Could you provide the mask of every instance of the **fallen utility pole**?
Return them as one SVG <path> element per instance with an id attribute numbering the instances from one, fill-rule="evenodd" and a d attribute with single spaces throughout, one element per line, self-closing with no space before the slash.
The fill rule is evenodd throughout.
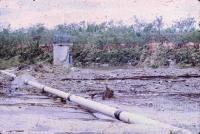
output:
<path id="1" fill-rule="evenodd" d="M 94 110 L 101 113 L 119 120 L 128 123 L 137 123 L 147 125 L 152 125 L 156 127 L 157 128 L 164 128 L 174 132 L 180 131 L 184 133 L 185 134 L 190 134 L 192 133 L 188 130 L 176 127 L 162 122 L 145 117 L 134 113 L 132 113 L 115 108 L 101 103 L 86 99 L 82 97 L 77 96 L 72 94 L 61 91 L 57 89 L 53 88 L 47 86 L 34 81 L 28 80 L 26 79 L 22 82 L 24 82 L 24 84 L 30 85 L 34 87 L 42 90 L 45 92 L 47 92 L 62 98 L 72 102 L 74 102 L 80 105 L 81 106 Z M 13 78 L 14 79 L 18 77 L 14 74 L 10 73 L 6 71 L 1 71 L 0 69 L 0 73 L 7 75 Z"/>

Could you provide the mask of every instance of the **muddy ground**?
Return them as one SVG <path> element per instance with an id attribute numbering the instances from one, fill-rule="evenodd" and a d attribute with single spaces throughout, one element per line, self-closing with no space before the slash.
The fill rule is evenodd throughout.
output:
<path id="1" fill-rule="evenodd" d="M 10 71 L 20 76 L 21 75 L 28 74 L 34 76 L 38 81 L 47 85 L 64 91 L 69 92 L 106 104 L 117 107 L 121 109 L 136 113 L 177 127 L 190 130 L 193 134 L 198 134 L 200 130 L 200 77 L 197 77 L 200 73 L 199 69 L 191 68 L 184 69 L 172 68 L 161 68 L 157 69 L 141 68 L 88 69 L 72 68 L 70 70 L 62 67 L 54 67 L 47 65 L 35 65 L 11 69 L 13 70 Z M 16 81 L 12 81 L 7 77 L 3 75 L 0 75 L 0 132 L 3 133 L 58 133 L 62 134 L 69 133 L 81 134 L 106 133 L 143 134 L 159 134 L 164 133 L 169 134 L 170 130 L 165 129 L 153 126 L 149 126 L 141 124 L 127 124 L 98 113 L 94 111 L 90 111 L 75 104 L 68 102 L 61 102 L 59 98 L 47 94 L 43 94 L 37 89 L 25 85 L 21 86 L 16 89 Z M 114 97 L 102 99 L 105 89 L 108 88 L 114 91 Z M 155 76 L 150 78 L 141 78 L 141 76 Z M 174 77 L 177 76 L 188 76 L 191 75 L 194 77 Z M 112 79 L 113 78 L 131 78 L 129 79 Z M 161 77 L 159 76 L 175 76 L 173 77 Z"/>

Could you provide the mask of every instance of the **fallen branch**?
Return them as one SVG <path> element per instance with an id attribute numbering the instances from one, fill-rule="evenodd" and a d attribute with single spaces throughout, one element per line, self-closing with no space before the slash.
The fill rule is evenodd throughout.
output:
<path id="1" fill-rule="evenodd" d="M 182 75 L 177 76 L 169 75 L 161 75 L 149 76 L 143 75 L 145 76 L 140 76 L 124 77 L 113 77 L 103 78 L 99 77 L 95 78 L 88 79 L 90 78 L 64 78 L 60 80 L 63 81 L 70 81 L 75 80 L 79 81 L 77 80 L 81 81 L 79 80 L 83 81 L 92 80 L 96 81 L 97 79 L 97 81 L 104 80 L 144 80 L 159 79 L 171 79 L 186 78 L 199 78 L 200 76 L 199 74 L 184 74 Z"/>

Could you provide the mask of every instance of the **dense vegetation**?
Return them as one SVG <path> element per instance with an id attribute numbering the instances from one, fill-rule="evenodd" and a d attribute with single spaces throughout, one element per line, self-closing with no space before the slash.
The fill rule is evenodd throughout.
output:
<path id="1" fill-rule="evenodd" d="M 52 56 L 51 52 L 46 52 L 40 48 L 41 45 L 45 45 L 49 46 L 56 42 L 74 42 L 73 51 L 74 60 L 76 65 L 88 65 L 92 63 L 110 63 L 115 65 L 129 63 L 133 65 L 137 65 L 148 61 L 148 57 L 153 57 L 154 61 L 160 61 L 148 64 L 155 67 L 162 65 L 166 65 L 169 58 L 181 64 L 190 64 L 194 66 L 198 65 L 200 61 L 199 51 L 198 48 L 182 48 L 186 43 L 191 42 L 198 44 L 200 43 L 200 33 L 195 25 L 195 20 L 192 18 L 187 18 L 176 22 L 170 27 L 166 27 L 164 26 L 162 17 L 158 17 L 150 23 L 143 22 L 135 18 L 133 25 L 125 25 L 122 23 L 107 22 L 99 24 L 92 23 L 91 25 L 84 22 L 77 24 L 62 24 L 57 26 L 53 29 L 47 29 L 43 24 L 39 24 L 26 29 L 22 28 L 22 29 L 13 30 L 8 27 L 4 28 L 0 31 L 0 64 L 2 68 L 4 60 L 8 63 L 9 59 L 14 66 L 22 63 L 29 64 L 39 61 L 47 60 L 51 61 Z M 156 42 L 160 44 L 159 50 L 153 54 L 148 52 L 146 45 L 150 42 Z M 176 49 L 172 50 L 165 49 L 161 46 L 165 42 L 170 42 L 176 45 Z"/>

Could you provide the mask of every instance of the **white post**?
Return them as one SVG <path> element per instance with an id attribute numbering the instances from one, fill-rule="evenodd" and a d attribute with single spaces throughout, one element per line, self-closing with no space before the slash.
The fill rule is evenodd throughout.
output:
<path id="1" fill-rule="evenodd" d="M 70 57 L 71 59 L 69 52 L 70 54 L 70 47 L 73 45 L 69 43 L 61 43 L 59 44 L 54 44 L 53 47 L 53 63 L 54 65 L 58 65 L 69 66 L 70 64 Z"/>

